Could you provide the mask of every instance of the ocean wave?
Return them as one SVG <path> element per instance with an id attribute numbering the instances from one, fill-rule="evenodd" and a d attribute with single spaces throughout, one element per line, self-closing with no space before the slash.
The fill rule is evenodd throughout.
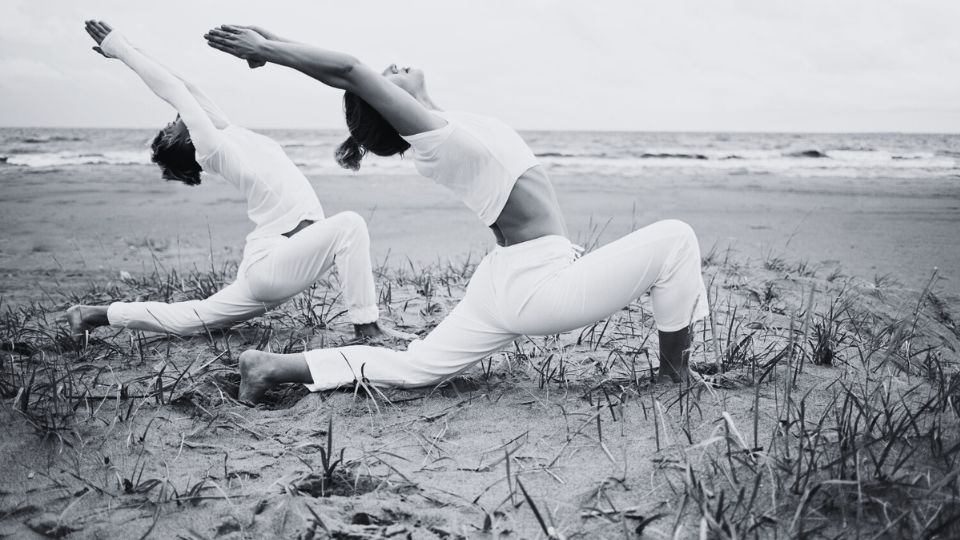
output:
<path id="1" fill-rule="evenodd" d="M 637 156 L 641 159 L 682 159 L 705 160 L 709 159 L 706 155 L 702 154 L 672 153 L 667 152 L 655 153 L 651 153 L 646 153 Z"/>
<path id="2" fill-rule="evenodd" d="M 748 175 L 772 175 L 785 178 L 821 177 L 908 178 L 953 177 L 960 173 L 960 152 L 954 136 L 863 135 L 739 134 L 610 133 L 538 132 L 528 139 L 539 161 L 553 174 L 637 177 L 667 174 L 711 175 L 716 177 Z M 137 146 L 139 131 L 132 137 L 116 131 L 88 132 L 70 130 L 61 132 L 0 132 L 0 166 L 47 171 L 56 167 L 150 165 L 149 149 Z M 289 157 L 309 175 L 417 175 L 412 160 L 368 155 L 359 174 L 343 170 L 333 160 L 333 151 L 342 139 L 339 133 L 284 131 L 272 135 L 284 148 Z M 84 143 L 61 142 L 85 139 Z"/>
<path id="3" fill-rule="evenodd" d="M 816 159 L 783 156 L 776 158 L 740 157 L 736 159 L 729 158 L 732 154 L 726 154 L 725 158 L 702 159 L 654 158 L 642 158 L 638 157 L 613 159 L 579 158 L 543 158 L 541 162 L 556 174 L 584 174 L 641 176 L 666 171 L 684 174 L 775 174 L 791 177 L 850 177 L 881 178 L 886 177 L 909 178 L 952 176 L 960 172 L 960 163 L 955 159 L 922 155 L 912 156 L 908 159 L 894 159 L 890 154 L 869 156 L 842 154 L 836 158 L 829 156 Z"/>
<path id="4" fill-rule="evenodd" d="M 56 135 L 52 136 L 32 136 L 17 138 L 18 142 L 29 144 L 43 144 L 53 142 L 77 142 L 87 140 L 83 137 L 69 136 L 61 136 Z"/>
<path id="5" fill-rule="evenodd" d="M 571 152 L 549 151 L 543 151 L 541 152 L 535 152 L 535 157 L 560 158 L 575 158 L 579 157 L 602 158 L 613 157 L 605 152 Z"/>
<path id="6" fill-rule="evenodd" d="M 5 164 L 34 168 L 56 167 L 74 165 L 135 165 L 152 163 L 146 152 L 130 151 L 106 151 L 101 153 L 54 152 L 50 153 L 28 153 L 6 156 Z"/>
<path id="7" fill-rule="evenodd" d="M 898 150 L 892 151 L 869 149 L 850 149 L 851 147 L 844 148 L 787 150 L 747 149 L 692 149 L 688 150 L 668 149 L 654 149 L 628 150 L 612 154 L 592 152 L 564 152 L 558 151 L 536 152 L 538 158 L 558 160 L 567 159 L 608 159 L 612 161 L 627 159 L 693 161 L 778 161 L 787 160 L 799 166 L 827 166 L 828 162 L 857 163 L 870 164 L 895 161 L 933 160 L 945 158 L 950 152 L 937 153 L 926 151 L 914 151 Z M 821 163 L 813 164 L 814 160 Z"/>
<path id="8" fill-rule="evenodd" d="M 911 152 L 913 153 L 901 154 L 894 154 L 890 156 L 894 160 L 912 160 L 931 159 L 936 157 L 936 154 L 932 152 Z"/>
<path id="9" fill-rule="evenodd" d="M 824 158 L 829 158 L 828 154 L 816 149 L 806 149 L 808 150 L 803 150 L 785 153 L 787 154 L 783 154 L 788 157 L 805 158 L 813 158 L 817 159 Z"/>
<path id="10" fill-rule="evenodd" d="M 278 142 L 282 147 L 287 148 L 295 148 L 318 147 L 329 146 L 330 143 L 322 141 L 308 141 L 298 140 L 286 141 L 280 140 L 276 142 Z"/>

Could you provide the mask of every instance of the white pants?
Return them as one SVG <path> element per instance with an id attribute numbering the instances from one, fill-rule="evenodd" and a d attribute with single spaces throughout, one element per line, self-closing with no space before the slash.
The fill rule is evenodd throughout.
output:
<path id="1" fill-rule="evenodd" d="M 281 235 L 257 241 L 256 249 L 248 249 L 235 281 L 207 299 L 173 303 L 153 302 L 114 303 L 109 306 L 107 316 L 111 325 L 134 329 L 185 335 L 228 326 L 261 315 L 307 288 L 335 264 L 341 284 L 349 318 L 355 325 L 377 321 L 379 313 L 374 287 L 369 248 L 370 241 L 365 221 L 355 212 L 343 212 L 310 225 L 289 238 Z"/>
<path id="2" fill-rule="evenodd" d="M 309 351 L 304 353 L 314 382 L 306 386 L 314 392 L 352 384 L 361 375 L 374 385 L 406 387 L 432 385 L 459 373 L 523 335 L 547 335 L 576 329 L 610 316 L 649 290 L 657 329 L 668 332 L 680 330 L 708 315 L 707 297 L 701 273 L 700 249 L 694 231 L 682 221 L 666 220 L 652 224 L 579 258 L 571 242 L 562 236 L 548 236 L 492 251 L 480 262 L 468 285 L 464 298 L 426 338 L 412 342 L 405 352 L 363 345 Z"/>

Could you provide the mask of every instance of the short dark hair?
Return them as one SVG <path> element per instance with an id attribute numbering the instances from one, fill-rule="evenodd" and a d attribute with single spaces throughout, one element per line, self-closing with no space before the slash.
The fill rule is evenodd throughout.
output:
<path id="1" fill-rule="evenodd" d="M 162 178 L 171 181 L 179 181 L 191 186 L 201 184 L 201 179 L 200 175 L 202 168 L 196 160 L 196 150 L 189 137 L 173 130 L 174 122 L 159 131 L 151 144 L 152 152 L 151 160 L 159 166 L 162 172 Z"/>
<path id="2" fill-rule="evenodd" d="M 339 165 L 348 169 L 359 170 L 361 161 L 368 150 L 379 156 L 389 156 L 403 153 L 410 147 L 409 143 L 403 139 L 394 127 L 383 118 L 381 114 L 360 97 L 350 92 L 345 92 L 343 101 L 345 118 L 350 135 L 336 150 L 335 157 Z"/>

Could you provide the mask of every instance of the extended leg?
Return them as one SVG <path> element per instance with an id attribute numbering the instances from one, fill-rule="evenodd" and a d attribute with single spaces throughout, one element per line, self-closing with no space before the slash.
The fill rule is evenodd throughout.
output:
<path id="1" fill-rule="evenodd" d="M 381 386 L 414 387 L 435 384 L 467 369 L 479 361 L 511 343 L 518 335 L 502 329 L 486 308 L 491 296 L 489 282 L 482 263 L 473 277 L 463 300 L 451 312 L 425 339 L 413 341 L 405 352 L 380 347 L 354 346 L 309 351 L 301 354 L 282 355 L 254 352 L 241 357 L 242 388 L 247 389 L 244 399 L 255 401 L 272 385 L 284 382 L 302 382 L 314 391 L 327 390 L 351 384 L 362 379 L 371 384 Z"/>
<path id="2" fill-rule="evenodd" d="M 116 302 L 107 307 L 107 315 L 110 325 L 134 329 L 168 333 L 178 335 L 188 335 L 202 332 L 206 329 L 214 329 L 228 327 L 235 323 L 261 315 L 276 304 L 259 302 L 251 297 L 248 287 L 242 279 L 238 280 L 206 299 L 173 303 L 153 302 Z"/>

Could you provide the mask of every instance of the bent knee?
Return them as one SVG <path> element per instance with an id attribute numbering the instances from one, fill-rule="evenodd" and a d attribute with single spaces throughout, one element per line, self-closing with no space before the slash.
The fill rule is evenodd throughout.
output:
<path id="1" fill-rule="evenodd" d="M 367 225 L 365 219 L 359 214 L 353 211 L 343 211 L 327 219 L 335 222 L 339 225 L 348 230 L 355 231 L 363 231 L 365 234 L 367 230 Z"/>
<path id="2" fill-rule="evenodd" d="M 696 247 L 699 251 L 699 243 L 694 229 L 687 223 L 683 221 L 675 219 L 667 219 L 655 223 L 651 226 L 658 228 L 661 234 L 665 237 L 676 238 L 679 243 Z"/>
<path id="3" fill-rule="evenodd" d="M 687 223 L 681 220 L 675 219 L 667 219 L 656 222 L 654 225 L 663 229 L 665 233 L 682 237 L 686 239 L 696 239 L 696 234 L 692 227 Z"/>

